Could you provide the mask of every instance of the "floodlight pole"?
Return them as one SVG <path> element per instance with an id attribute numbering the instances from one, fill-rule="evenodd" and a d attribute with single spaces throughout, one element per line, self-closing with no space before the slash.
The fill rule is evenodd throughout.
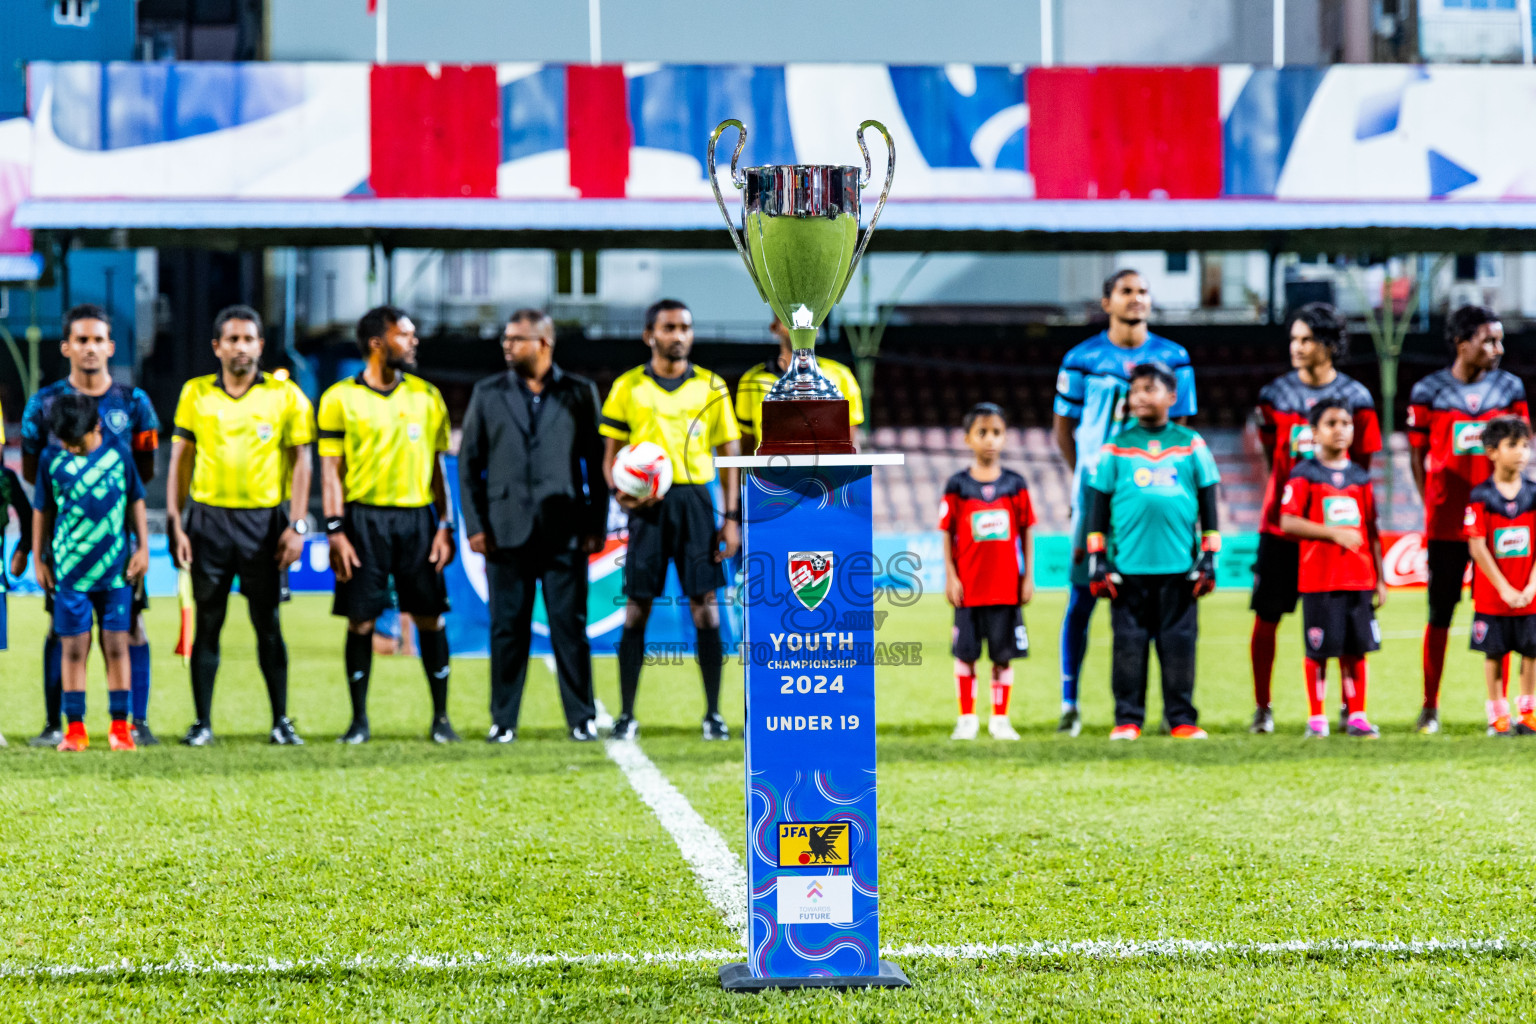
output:
<path id="1" fill-rule="evenodd" d="M 589 24 L 589 63 L 594 66 L 600 65 L 602 61 L 601 34 L 601 0 L 588 0 Z"/>
<path id="2" fill-rule="evenodd" d="M 1272 18 L 1273 22 L 1272 43 L 1272 63 L 1276 68 L 1283 67 L 1285 63 L 1285 0 L 1272 0 Z"/>
<path id="3" fill-rule="evenodd" d="M 1051 67 L 1054 63 L 1054 0 L 1039 0 L 1040 6 L 1040 25 L 1041 47 L 1040 63 L 1042 67 Z M 592 0 L 593 4 L 599 0 Z"/>
<path id="4" fill-rule="evenodd" d="M 388 6 L 389 0 L 376 0 L 375 19 L 375 64 L 382 65 L 388 63 Z"/>
<path id="5" fill-rule="evenodd" d="M 1531 4 L 1530 0 L 1517 0 L 1517 12 L 1520 22 L 1520 33 L 1522 49 L 1522 63 L 1530 66 L 1533 62 L 1533 31 L 1536 31 L 1536 26 L 1533 26 Z"/>

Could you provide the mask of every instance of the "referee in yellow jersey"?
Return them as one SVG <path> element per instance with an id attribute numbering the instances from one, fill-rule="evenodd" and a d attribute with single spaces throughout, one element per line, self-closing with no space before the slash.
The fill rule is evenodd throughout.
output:
<path id="1" fill-rule="evenodd" d="M 788 369 L 792 356 L 791 338 L 788 330 L 776 317 L 769 329 L 779 343 L 779 348 L 773 357 L 752 367 L 740 378 L 736 393 L 735 408 L 742 439 L 742 449 L 751 454 L 761 439 L 761 412 L 764 399 L 768 392 Z M 818 365 L 823 372 L 839 389 L 848 403 L 850 422 L 850 439 L 856 441 L 856 429 L 864 420 L 862 396 L 855 374 L 845 365 L 824 357 L 818 357 Z"/>
<path id="2" fill-rule="evenodd" d="M 623 570 L 626 616 L 617 651 L 623 711 L 611 730 L 614 739 L 634 739 L 638 728 L 634 714 L 639 678 L 645 655 L 645 631 L 653 601 L 662 594 L 669 561 L 675 565 L 696 628 L 696 648 L 707 705 L 702 730 L 705 740 L 730 738 L 718 705 L 724 656 L 715 591 L 726 582 L 721 562 L 735 554 L 740 545 L 738 470 L 723 470 L 721 522 L 718 526 L 708 486 L 715 478 L 714 454 L 733 455 L 739 453 L 739 433 L 725 382 L 717 375 L 688 361 L 693 341 L 692 314 L 682 302 L 665 298 L 647 309 L 643 338 L 652 351 L 650 361 L 617 377 L 601 410 L 599 430 L 605 439 L 604 474 L 612 490 L 612 466 L 619 448 L 628 443 L 655 442 L 667 452 L 673 468 L 673 485 L 663 499 L 639 501 L 614 490 L 618 503 L 629 511 L 628 545 Z"/>
<path id="3" fill-rule="evenodd" d="M 211 744 L 211 702 L 220 659 L 220 639 L 232 584 L 238 576 L 256 635 L 258 660 L 267 688 L 272 713 L 271 744 L 301 745 L 287 714 L 288 660 L 277 608 L 287 597 L 286 569 L 302 555 L 311 480 L 309 445 L 315 438 L 312 403 L 293 382 L 263 373 L 258 366 L 264 343 L 260 316 L 247 305 L 224 308 L 216 317 L 213 349 L 222 369 L 217 374 L 191 379 L 183 388 L 176 408 L 167 493 L 167 516 L 175 562 L 191 571 L 197 627 L 190 661 L 196 719 L 181 741 L 191 747 Z"/>
<path id="4" fill-rule="evenodd" d="M 450 444 L 447 407 L 437 387 L 405 371 L 416 368 L 418 341 L 413 323 L 403 310 L 387 305 L 369 310 L 358 322 L 355 336 L 367 363 L 361 373 L 332 385 L 321 397 L 318 417 L 324 511 L 336 581 L 333 613 L 348 618 L 345 661 L 353 718 L 340 743 L 359 744 L 370 740 L 367 700 L 375 619 L 391 605 L 391 578 L 401 611 L 413 619 L 434 708 L 429 738 L 441 744 L 460 741 L 446 713 L 451 659 L 442 616 L 450 609 L 443 572 L 455 556 L 452 519 L 441 459 Z"/>

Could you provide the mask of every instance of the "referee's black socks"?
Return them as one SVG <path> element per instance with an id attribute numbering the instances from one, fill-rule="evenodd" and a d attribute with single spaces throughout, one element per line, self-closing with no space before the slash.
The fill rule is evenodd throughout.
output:
<path id="1" fill-rule="evenodd" d="M 447 714 L 447 702 L 450 672 L 450 652 L 445 629 L 429 631 L 417 628 L 417 642 L 423 667 L 427 676 L 432 698 L 434 719 L 444 718 Z"/>
<path id="2" fill-rule="evenodd" d="M 354 721 L 366 720 L 367 710 L 367 697 L 373 654 L 373 638 L 371 633 L 358 633 L 347 631 L 345 646 L 345 667 Z"/>
<path id="3" fill-rule="evenodd" d="M 617 652 L 618 668 L 621 691 L 622 714 L 633 716 L 639 679 L 645 656 L 645 626 L 633 627 L 625 626 L 622 630 Z"/>
<path id="4" fill-rule="evenodd" d="M 719 627 L 698 627 L 696 631 L 696 651 L 700 667 L 708 714 L 719 714 L 719 708 L 724 652 Z"/>

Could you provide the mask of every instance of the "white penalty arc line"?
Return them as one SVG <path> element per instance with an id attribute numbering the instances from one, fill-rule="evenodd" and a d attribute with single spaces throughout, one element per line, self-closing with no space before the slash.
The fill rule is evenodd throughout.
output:
<path id="1" fill-rule="evenodd" d="M 707 823 L 634 742 L 609 740 L 605 744 L 608 757 L 619 766 L 634 791 L 651 810 L 677 846 L 680 853 L 697 878 L 706 896 L 722 917 L 726 925 L 745 943 L 747 896 L 747 878 L 743 863 L 715 829 Z"/>
<path id="2" fill-rule="evenodd" d="M 1430 958 L 1536 954 L 1536 942 L 1494 938 L 1437 940 L 1292 940 L 1273 942 L 1225 942 L 1188 939 L 1059 941 L 1055 942 L 899 945 L 883 949 L 881 956 L 896 959 L 940 959 L 974 961 L 1057 961 L 1077 958 L 1096 961 L 1203 959 L 1218 957 L 1277 958 L 1292 955 L 1343 955 Z M 540 954 L 491 954 L 318 957 L 240 962 L 177 960 L 159 963 L 137 963 L 126 959 L 94 965 L 0 963 L 0 980 L 118 976 L 251 976 L 360 971 L 418 972 L 514 969 L 561 965 L 619 965 L 656 966 L 725 963 L 741 958 L 740 950 L 704 949 L 652 953 Z"/>

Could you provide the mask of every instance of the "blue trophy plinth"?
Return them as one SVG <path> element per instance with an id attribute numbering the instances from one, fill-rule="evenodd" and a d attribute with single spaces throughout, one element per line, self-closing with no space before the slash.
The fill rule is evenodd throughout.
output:
<path id="1" fill-rule="evenodd" d="M 878 825 L 876 792 L 874 579 L 877 567 L 872 551 L 871 477 L 873 466 L 901 464 L 900 454 L 741 456 L 716 459 L 716 465 L 742 468 L 743 512 L 746 834 L 748 877 L 748 961 L 720 968 L 721 984 L 729 990 L 799 987 L 898 987 L 910 984 L 899 967 L 879 959 Z"/>

